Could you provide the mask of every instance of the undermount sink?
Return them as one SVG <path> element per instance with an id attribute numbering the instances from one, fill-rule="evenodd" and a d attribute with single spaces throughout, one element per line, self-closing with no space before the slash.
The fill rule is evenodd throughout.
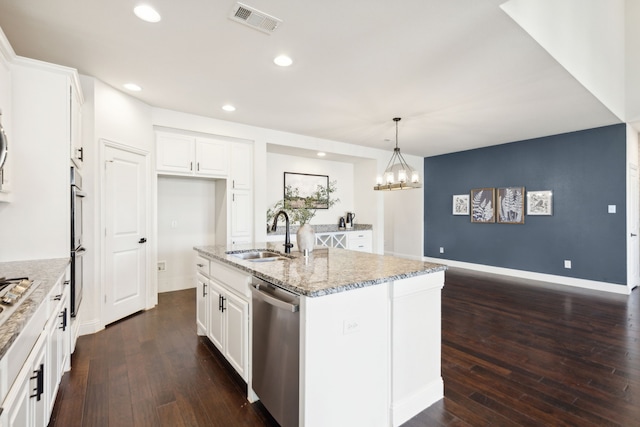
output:
<path id="1" fill-rule="evenodd" d="M 237 252 L 227 252 L 227 254 L 237 257 L 243 260 L 254 262 L 262 262 L 280 260 L 288 259 L 279 253 L 265 250 L 261 250 L 259 251 Z"/>

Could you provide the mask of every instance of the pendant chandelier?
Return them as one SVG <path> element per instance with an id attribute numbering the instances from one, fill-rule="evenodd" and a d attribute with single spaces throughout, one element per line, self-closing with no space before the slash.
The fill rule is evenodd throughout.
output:
<path id="1" fill-rule="evenodd" d="M 402 118 L 394 118 L 396 129 L 396 144 L 391 158 L 383 174 L 378 176 L 373 190 L 404 190 L 417 188 L 421 188 L 419 173 L 410 167 L 402 155 L 398 146 L 398 123 Z"/>

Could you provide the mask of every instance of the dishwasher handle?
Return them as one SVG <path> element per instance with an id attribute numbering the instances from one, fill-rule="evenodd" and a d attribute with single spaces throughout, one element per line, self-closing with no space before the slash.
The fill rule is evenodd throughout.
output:
<path id="1" fill-rule="evenodd" d="M 253 294 L 260 299 L 269 304 L 281 309 L 294 313 L 299 311 L 299 304 L 293 304 L 279 299 L 259 289 L 260 284 L 253 284 L 251 289 Z"/>

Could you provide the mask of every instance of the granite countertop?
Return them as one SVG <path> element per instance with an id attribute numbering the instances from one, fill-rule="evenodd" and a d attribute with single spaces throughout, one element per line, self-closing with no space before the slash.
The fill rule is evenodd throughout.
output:
<path id="1" fill-rule="evenodd" d="M 316 233 L 343 232 L 354 232 L 368 230 L 372 230 L 372 224 L 354 224 L 352 228 L 341 228 L 336 224 L 317 224 L 319 225 L 310 224 Z M 267 234 L 270 235 L 284 235 L 286 231 L 286 226 L 277 226 L 276 231 L 273 232 L 269 230 Z M 294 235 L 299 227 L 299 225 L 290 225 L 290 231 L 291 235 Z"/>
<path id="2" fill-rule="evenodd" d="M 259 243 L 253 245 L 209 246 L 194 247 L 201 255 L 233 266 L 297 294 L 312 297 L 316 297 L 341 292 L 405 278 L 447 270 L 445 265 L 394 257 L 334 248 L 318 247 L 313 250 L 307 259 L 294 248 L 290 254 L 291 258 L 267 262 L 256 262 L 246 261 L 225 252 L 232 251 L 249 251 L 253 249 L 276 251 L 282 253 L 283 249 L 281 242 Z"/>
<path id="3" fill-rule="evenodd" d="M 24 328 L 28 321 L 36 310 L 43 302 L 50 291 L 64 273 L 70 261 L 68 258 L 26 261 L 6 262 L 0 263 L 0 277 L 10 278 L 19 277 L 28 277 L 33 280 L 40 282 L 39 284 L 0 327 L 0 358 L 2 358 L 20 333 Z"/>

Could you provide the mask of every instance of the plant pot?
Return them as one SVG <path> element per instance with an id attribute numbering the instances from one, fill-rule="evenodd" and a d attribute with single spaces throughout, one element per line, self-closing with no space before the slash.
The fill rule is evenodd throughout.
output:
<path id="1" fill-rule="evenodd" d="M 297 229 L 296 235 L 298 250 L 303 253 L 306 248 L 310 252 L 312 252 L 315 245 L 315 232 L 312 226 L 308 224 L 304 224 Z"/>

